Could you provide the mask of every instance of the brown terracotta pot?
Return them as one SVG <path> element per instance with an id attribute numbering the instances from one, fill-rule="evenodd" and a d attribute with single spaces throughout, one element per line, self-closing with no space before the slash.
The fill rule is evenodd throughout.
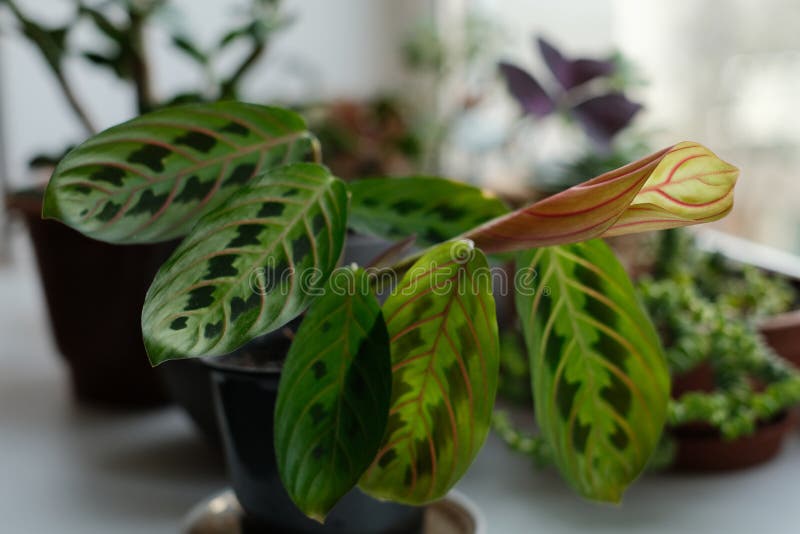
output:
<path id="1" fill-rule="evenodd" d="M 789 412 L 785 412 L 774 420 L 760 425 L 754 434 L 729 441 L 723 439 L 718 430 L 704 424 L 694 424 L 686 425 L 670 430 L 677 442 L 676 456 L 673 466 L 676 470 L 702 472 L 735 470 L 754 466 L 765 462 L 777 455 L 787 434 L 793 427 L 795 417 Z"/>
<path id="2" fill-rule="evenodd" d="M 678 374 L 672 377 L 672 384 L 671 395 L 673 399 L 679 399 L 683 394 L 695 391 L 708 393 L 715 390 L 714 372 L 712 367 L 709 362 L 703 362 L 687 372 Z"/>
<path id="3" fill-rule="evenodd" d="M 800 309 L 768 318 L 759 324 L 759 331 L 773 350 L 782 357 L 791 362 L 794 366 L 800 367 Z"/>
<path id="4" fill-rule="evenodd" d="M 31 234 L 56 344 L 69 366 L 74 394 L 79 401 L 122 408 L 145 408 L 165 404 L 168 398 L 157 374 L 150 366 L 143 346 L 140 329 L 140 316 L 145 294 L 158 268 L 176 246 L 175 242 L 150 245 L 116 246 L 90 239 L 60 223 L 41 219 L 41 193 L 37 191 L 14 193 L 7 198 L 8 210 L 23 217 Z"/>

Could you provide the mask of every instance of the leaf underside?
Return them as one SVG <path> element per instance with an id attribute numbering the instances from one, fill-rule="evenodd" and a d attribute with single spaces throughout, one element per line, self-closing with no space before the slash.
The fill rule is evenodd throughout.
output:
<path id="1" fill-rule="evenodd" d="M 43 212 L 44 217 L 57 219 L 90 237 L 113 243 L 139 243 L 164 241 L 185 235 L 202 215 L 208 213 L 265 170 L 305 158 L 309 151 L 310 135 L 301 116 L 286 110 L 235 102 L 222 102 L 175 107 L 149 113 L 109 129 L 91 138 L 69 153 L 58 165 L 47 187 Z"/>
<path id="2" fill-rule="evenodd" d="M 738 174 L 737 168 L 721 160 L 708 149 L 696 143 L 682 142 L 622 167 L 611 171 L 468 231 L 463 235 L 487 253 L 519 251 L 537 247 L 574 243 L 601 237 L 684 226 L 717 220 L 729 213 L 733 202 L 733 190 Z"/>
<path id="3" fill-rule="evenodd" d="M 410 270 L 382 308 L 391 340 L 393 372 L 392 399 L 388 425 L 381 449 L 361 481 L 361 488 L 375 497 L 410 504 L 422 504 L 442 497 L 462 477 L 487 437 L 496 390 L 499 361 L 498 336 L 494 302 L 489 278 L 485 256 L 468 241 L 443 243 L 424 255 Z"/>
<path id="4" fill-rule="evenodd" d="M 664 424 L 669 396 L 669 376 L 658 338 L 647 316 L 637 301 L 632 285 L 613 253 L 601 239 L 584 243 L 536 249 L 520 254 L 519 268 L 535 274 L 535 292 L 518 292 L 516 302 L 529 353 L 536 415 L 542 434 L 550 442 L 558 468 L 571 485 L 588 499 L 618 502 L 625 488 L 641 473 L 656 446 Z"/>
<path id="5" fill-rule="evenodd" d="M 146 349 L 153 365 L 169 359 L 197 356 L 211 356 L 229 353 L 256 336 L 278 328 L 304 311 L 313 299 L 313 292 L 324 285 L 340 256 L 346 227 L 347 197 L 344 184 L 319 165 L 298 163 L 276 169 L 255 179 L 251 184 L 230 198 L 226 205 L 204 217 L 158 272 L 147 295 L 142 316 L 142 327 Z"/>
<path id="6" fill-rule="evenodd" d="M 415 235 L 419 244 L 426 245 L 437 244 L 457 236 L 478 225 L 509 211 L 502 201 L 492 194 L 472 186 L 446 179 L 434 177 L 410 177 L 406 178 L 377 178 L 355 181 L 348 184 L 352 195 L 350 225 L 356 231 L 393 240 Z"/>
<path id="7" fill-rule="evenodd" d="M 336 273 L 304 319 L 283 368 L 275 415 L 275 446 L 281 480 L 291 498 L 304 513 L 321 521 L 340 498 L 353 488 L 378 451 L 386 425 L 391 393 L 391 365 L 388 335 L 379 304 L 372 293 L 365 271 L 346 269 Z M 343 278 L 345 283 L 332 285 Z"/>

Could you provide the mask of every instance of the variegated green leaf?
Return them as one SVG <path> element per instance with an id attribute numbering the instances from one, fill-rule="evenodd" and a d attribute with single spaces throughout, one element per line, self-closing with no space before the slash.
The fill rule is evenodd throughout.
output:
<path id="1" fill-rule="evenodd" d="M 137 243 L 169 240 L 186 234 L 202 215 L 208 213 L 263 171 L 282 164 L 300 160 L 308 154 L 310 135 L 301 116 L 286 110 L 235 102 L 221 102 L 177 107 L 149 113 L 109 129 L 91 138 L 67 154 L 55 170 L 46 191 L 43 214 L 46 218 L 55 218 L 92 238 L 115 243 Z"/>
<path id="2" fill-rule="evenodd" d="M 654 328 L 636 299 L 633 287 L 622 267 L 602 239 L 584 243 L 535 249 L 521 254 L 519 265 L 536 283 L 535 290 L 518 292 L 517 305 L 529 352 L 536 414 L 541 431 L 552 447 L 557 465 L 566 479 L 586 498 L 617 502 L 628 485 L 641 473 L 657 444 L 665 421 L 670 391 L 668 369 Z"/>
<path id="3" fill-rule="evenodd" d="M 345 185 L 320 165 L 299 163 L 275 169 L 257 178 L 230 198 L 227 203 L 204 217 L 158 272 L 147 295 L 142 316 L 142 328 L 147 351 L 153 365 L 174 358 L 217 355 L 228 353 L 258 335 L 278 328 L 304 311 L 333 270 L 340 255 L 346 227 L 347 197 Z"/>
<path id="4" fill-rule="evenodd" d="M 301 325 L 283 368 L 275 415 L 275 447 L 281 480 L 288 493 L 299 509 L 311 517 L 321 521 L 340 498 L 353 488 L 378 451 L 386 425 L 391 393 L 391 364 L 388 333 L 378 303 L 370 288 L 368 276 L 362 269 L 341 269 L 332 275 L 323 295 L 314 303 Z"/>
<path id="5" fill-rule="evenodd" d="M 423 256 L 406 274 L 383 308 L 391 341 L 393 382 L 390 415 L 381 450 L 361 481 L 361 489 L 378 498 L 413 504 L 422 504 L 442 497 L 460 479 L 475 457 L 488 433 L 496 391 L 499 361 L 498 335 L 494 303 L 486 258 L 470 241 L 460 240 L 439 245 Z"/>
<path id="6" fill-rule="evenodd" d="M 452 238 L 490 219 L 507 213 L 508 209 L 503 202 L 491 193 L 460 182 L 434 177 L 411 177 L 407 178 L 374 178 L 352 182 L 348 185 L 352 193 L 352 204 L 350 226 L 358 232 L 379 236 L 388 239 L 401 239 L 413 234 L 417 236 L 417 242 L 424 245 L 437 244 Z"/>

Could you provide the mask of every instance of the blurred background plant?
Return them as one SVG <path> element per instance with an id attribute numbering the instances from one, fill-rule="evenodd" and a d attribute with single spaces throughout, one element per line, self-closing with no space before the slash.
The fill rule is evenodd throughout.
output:
<path id="1" fill-rule="evenodd" d="M 581 135 L 575 141 L 576 150 L 554 161 L 550 155 L 543 161 L 535 161 L 529 180 L 540 194 L 552 194 L 638 158 L 649 151 L 648 144 L 643 136 L 629 130 L 635 118 L 644 106 L 630 99 L 624 91 L 644 83 L 632 65 L 618 52 L 601 59 L 569 57 L 540 35 L 536 40 L 537 50 L 549 71 L 549 79 L 536 77 L 527 70 L 513 63 L 504 61 L 499 63 L 499 70 L 509 93 L 513 97 L 522 113 L 521 118 L 510 133 L 507 143 L 519 150 L 539 141 L 539 131 L 544 121 L 556 119 L 570 130 L 578 130 Z M 628 136 L 620 135 L 628 129 Z"/>
<path id="2" fill-rule="evenodd" d="M 68 58 L 79 56 L 130 85 L 136 102 L 136 113 L 142 113 L 173 104 L 240 98 L 239 87 L 256 63 L 267 51 L 270 38 L 292 21 L 280 10 L 280 0 L 250 0 L 246 8 L 234 13 L 230 27 L 216 44 L 210 47 L 202 47 L 185 27 L 181 26 L 182 15 L 176 6 L 168 0 L 107 0 L 96 2 L 70 0 L 72 14 L 64 24 L 50 27 L 27 16 L 14 0 L 0 0 L 0 6 L 6 6 L 13 16 L 16 28 L 36 49 L 52 74 L 71 110 L 82 126 L 86 135 L 96 133 L 97 129 L 90 118 L 91 114 L 67 75 L 65 64 Z M 160 99 L 154 94 L 151 62 L 145 37 L 148 25 L 161 24 L 169 31 L 172 45 L 189 59 L 204 74 L 204 83 L 196 88 Z M 103 44 L 93 49 L 72 40 L 71 33 L 83 23 L 91 24 L 103 37 Z M 61 148 L 49 153 L 42 153 L 29 160 L 32 167 L 52 167 L 72 147 Z M 223 72 L 219 65 L 221 57 L 235 48 L 239 57 L 233 66 Z"/>

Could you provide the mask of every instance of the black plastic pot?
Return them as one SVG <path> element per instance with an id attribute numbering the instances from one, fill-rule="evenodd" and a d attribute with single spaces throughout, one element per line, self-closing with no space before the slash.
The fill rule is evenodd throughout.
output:
<path id="1" fill-rule="evenodd" d="M 228 469 L 237 498 L 248 515 L 247 532 L 262 532 L 340 534 L 418 534 L 422 532 L 424 509 L 377 501 L 355 489 L 344 497 L 330 513 L 324 525 L 307 518 L 295 507 L 280 482 L 273 445 L 273 416 L 280 374 L 277 366 L 254 368 L 232 367 L 210 361 L 214 397 L 222 435 Z M 280 343 L 269 342 L 267 350 L 286 350 Z"/>
<path id="2" fill-rule="evenodd" d="M 177 243 L 164 243 L 152 245 L 116 246 L 90 239 L 60 223 L 41 219 L 41 191 L 30 191 L 10 195 L 7 200 L 10 211 L 22 215 L 31 234 L 56 345 L 68 363 L 74 394 L 80 402 L 130 409 L 158 406 L 168 402 L 168 397 L 159 376 L 150 366 L 142 341 L 140 326 L 140 315 L 146 292 L 158 268 L 174 249 Z"/>

